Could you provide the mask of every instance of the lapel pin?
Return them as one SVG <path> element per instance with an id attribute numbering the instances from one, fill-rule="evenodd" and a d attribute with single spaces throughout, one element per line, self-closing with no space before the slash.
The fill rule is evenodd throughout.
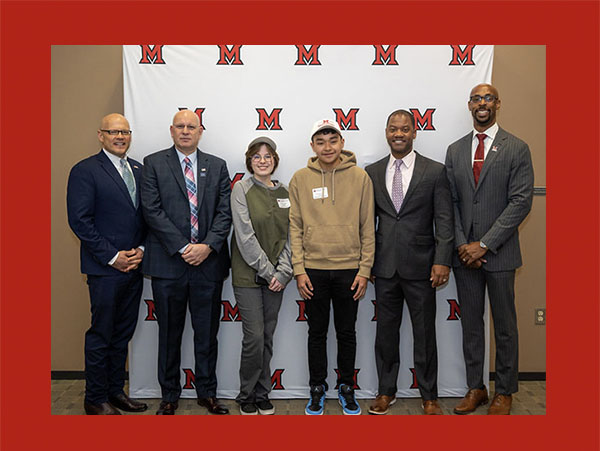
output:
<path id="1" fill-rule="evenodd" d="M 497 146 L 493 146 L 491 150 L 495 152 L 496 150 L 497 152 L 498 148 Z"/>

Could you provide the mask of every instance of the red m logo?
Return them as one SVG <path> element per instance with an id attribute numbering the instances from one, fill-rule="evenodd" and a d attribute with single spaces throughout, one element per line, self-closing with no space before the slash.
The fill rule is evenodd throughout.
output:
<path id="1" fill-rule="evenodd" d="M 239 314 L 239 309 L 237 305 L 234 308 L 228 300 L 222 300 L 221 302 L 223 309 L 223 314 L 221 320 L 223 322 L 240 322 L 241 318 Z"/>
<path id="2" fill-rule="evenodd" d="M 423 115 L 419 110 L 415 108 L 410 108 L 410 111 L 413 115 L 415 119 L 416 130 L 431 131 L 435 131 L 433 123 L 433 118 L 432 116 L 436 109 L 434 108 L 428 108 Z"/>
<path id="3" fill-rule="evenodd" d="M 360 390 L 360 387 L 357 382 L 358 372 L 359 374 L 360 369 L 354 369 L 353 380 L 353 389 L 356 390 Z M 337 377 L 335 389 L 339 389 L 339 384 L 340 374 L 339 369 L 336 368 L 335 371 L 337 375 Z"/>
<path id="4" fill-rule="evenodd" d="M 397 45 L 389 45 L 385 51 L 383 45 L 374 45 L 375 51 L 376 50 L 375 59 L 371 65 L 398 65 L 396 58 L 396 51 Z"/>
<path id="5" fill-rule="evenodd" d="M 156 313 L 155 304 L 154 300 L 148 299 L 144 299 L 145 304 L 146 302 L 147 309 L 147 313 L 145 319 L 144 317 L 144 321 L 157 321 Z"/>
<path id="6" fill-rule="evenodd" d="M 195 387 L 195 377 L 194 373 L 191 369 L 187 368 L 183 369 L 182 369 L 184 373 L 185 377 L 185 382 L 183 387 L 181 388 L 186 389 L 194 389 Z"/>
<path id="7" fill-rule="evenodd" d="M 459 320 L 461 316 L 460 311 L 460 306 L 457 301 L 458 300 L 452 299 L 446 299 L 449 304 L 450 310 L 449 315 L 447 318 L 448 321 L 452 321 Z"/>
<path id="8" fill-rule="evenodd" d="M 215 64 L 220 65 L 243 65 L 243 63 L 240 56 L 240 52 L 242 45 L 233 45 L 230 50 L 227 45 L 218 45 L 220 52 L 220 56 L 219 61 Z"/>
<path id="9" fill-rule="evenodd" d="M 142 57 L 138 64 L 166 64 L 162 57 L 162 49 L 164 45 L 152 45 L 154 46 L 146 45 L 140 45 L 142 53 Z"/>
<path id="10" fill-rule="evenodd" d="M 376 321 L 377 319 L 377 302 L 376 300 L 372 300 L 373 308 L 374 308 L 373 311 L 374 313 L 372 318 L 371 321 Z"/>
<path id="11" fill-rule="evenodd" d="M 321 65 L 321 64 L 318 58 L 318 50 L 320 47 L 320 45 L 311 45 L 309 49 L 307 50 L 304 45 L 296 45 L 298 55 L 297 60 L 294 65 Z"/>
<path id="12" fill-rule="evenodd" d="M 410 368 L 409 370 L 411 371 L 412 377 L 412 383 L 410 387 L 408 388 L 413 389 L 419 389 L 416 376 L 416 372 L 414 368 Z"/>
<path id="13" fill-rule="evenodd" d="M 476 65 L 473 61 L 473 50 L 476 45 L 467 45 L 462 50 L 460 45 L 451 45 L 452 51 L 452 59 L 449 65 Z"/>
<path id="14" fill-rule="evenodd" d="M 259 122 L 256 130 L 282 130 L 280 123 L 280 114 L 283 108 L 274 108 L 269 115 L 264 108 L 255 108 L 259 116 L 258 120 Z"/>
<path id="15" fill-rule="evenodd" d="M 231 188 L 232 189 L 235 184 L 236 183 L 242 179 L 245 173 L 243 172 L 237 172 L 231 180 L 230 186 Z"/>
<path id="16" fill-rule="evenodd" d="M 295 300 L 298 305 L 299 309 L 299 313 L 297 318 L 296 319 L 297 323 L 299 321 L 307 321 L 306 312 L 305 310 L 306 306 L 305 300 Z"/>
<path id="17" fill-rule="evenodd" d="M 282 374 L 284 371 L 284 369 L 276 369 L 273 373 L 271 377 L 271 382 L 273 391 L 274 390 L 283 390 L 285 389 L 282 383 Z"/>
<path id="18" fill-rule="evenodd" d="M 333 110 L 336 115 L 336 120 L 340 126 L 341 130 L 359 130 L 356 123 L 356 115 L 360 108 L 351 108 L 347 115 L 339 108 L 333 108 Z"/>
<path id="19" fill-rule="evenodd" d="M 203 113 L 205 110 L 205 108 L 196 108 L 194 111 L 196 115 L 197 115 L 199 119 L 200 125 L 204 131 L 206 129 L 203 123 L 203 116 L 202 118 Z M 186 107 L 178 107 L 179 112 L 180 111 L 189 109 Z"/>

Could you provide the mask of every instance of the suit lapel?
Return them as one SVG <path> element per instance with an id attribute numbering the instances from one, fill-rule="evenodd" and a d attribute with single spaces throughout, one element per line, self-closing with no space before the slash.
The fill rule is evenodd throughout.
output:
<path id="1" fill-rule="evenodd" d="M 138 208 L 141 204 L 140 188 L 141 180 L 141 168 L 134 162 L 129 158 L 128 157 L 128 161 L 133 173 L 134 178 L 136 186 L 136 194 Z"/>
<path id="2" fill-rule="evenodd" d="M 166 155 L 167 165 L 171 170 L 178 185 L 183 195 L 188 199 L 187 190 L 180 162 L 176 151 L 174 145 Z"/>
<path id="3" fill-rule="evenodd" d="M 481 185 L 491 166 L 495 160 L 497 156 L 499 151 L 501 151 L 507 137 L 506 133 L 503 129 L 499 128 L 491 147 L 484 161 L 480 175 L 478 184 L 476 190 Z"/>
<path id="4" fill-rule="evenodd" d="M 197 153 L 197 162 L 196 177 L 198 207 L 199 209 L 202 204 L 206 183 L 206 180 L 208 176 L 209 166 L 209 162 L 207 156 L 202 152 L 198 148 Z"/>
<path id="5" fill-rule="evenodd" d="M 476 188 L 474 179 L 473 168 L 472 153 L 472 149 L 473 131 L 463 138 L 465 143 L 461 146 L 460 163 L 466 168 L 466 172 L 470 175 L 468 176 L 472 189 L 475 190 Z"/>
<path id="6" fill-rule="evenodd" d="M 400 209 L 400 214 L 412 196 L 418 185 L 422 179 L 427 165 L 427 162 L 421 158 L 421 157 L 415 150 L 415 165 L 411 179 L 410 183 Z"/>
<path id="7" fill-rule="evenodd" d="M 397 215 L 396 210 L 392 200 L 389 195 L 386 185 L 386 177 L 387 165 L 389 161 L 389 154 L 388 156 L 378 161 L 375 165 L 374 175 L 376 179 L 374 184 L 376 189 L 380 191 L 380 195 L 386 200 L 386 208 L 393 216 Z"/>
<path id="8" fill-rule="evenodd" d="M 125 197 L 130 206 L 134 209 L 136 209 L 132 201 L 131 197 L 123 179 L 118 171 L 114 165 L 105 154 L 102 149 L 98 155 L 98 159 L 99 163 L 103 169 L 113 180 L 116 184 L 118 188 L 122 193 Z"/>

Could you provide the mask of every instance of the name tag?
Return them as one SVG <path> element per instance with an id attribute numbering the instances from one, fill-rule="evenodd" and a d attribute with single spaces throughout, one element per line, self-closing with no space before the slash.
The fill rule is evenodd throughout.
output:
<path id="1" fill-rule="evenodd" d="M 206 173 L 207 169 L 205 168 L 200 168 L 200 177 L 206 177 L 207 171 Z"/>
<path id="2" fill-rule="evenodd" d="M 279 208 L 290 208 L 290 203 L 289 198 L 278 198 L 277 201 Z"/>
<path id="3" fill-rule="evenodd" d="M 320 199 L 327 198 L 328 196 L 328 191 L 327 187 L 321 187 L 319 188 L 313 188 L 312 191 L 313 199 Z"/>

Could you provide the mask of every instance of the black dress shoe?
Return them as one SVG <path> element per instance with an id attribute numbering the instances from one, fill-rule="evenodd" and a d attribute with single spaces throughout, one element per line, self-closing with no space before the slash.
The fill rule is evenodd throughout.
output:
<path id="1" fill-rule="evenodd" d="M 87 415 L 121 415 L 121 412 L 111 405 L 110 403 L 106 402 L 99 404 L 94 404 L 84 401 L 84 409 Z"/>
<path id="2" fill-rule="evenodd" d="M 217 415 L 224 415 L 229 414 L 229 409 L 224 406 L 218 403 L 217 399 L 213 397 L 207 398 L 200 398 L 196 401 L 200 406 L 205 407 L 211 413 Z"/>
<path id="3" fill-rule="evenodd" d="M 108 396 L 109 403 L 115 407 L 128 412 L 141 412 L 145 411 L 148 407 L 146 403 L 136 401 L 130 398 L 123 393 L 113 396 Z"/>
<path id="4" fill-rule="evenodd" d="M 175 411 L 178 407 L 178 403 L 177 402 L 171 403 L 172 402 L 161 401 L 159 408 L 156 413 L 156 415 L 174 415 Z"/>

